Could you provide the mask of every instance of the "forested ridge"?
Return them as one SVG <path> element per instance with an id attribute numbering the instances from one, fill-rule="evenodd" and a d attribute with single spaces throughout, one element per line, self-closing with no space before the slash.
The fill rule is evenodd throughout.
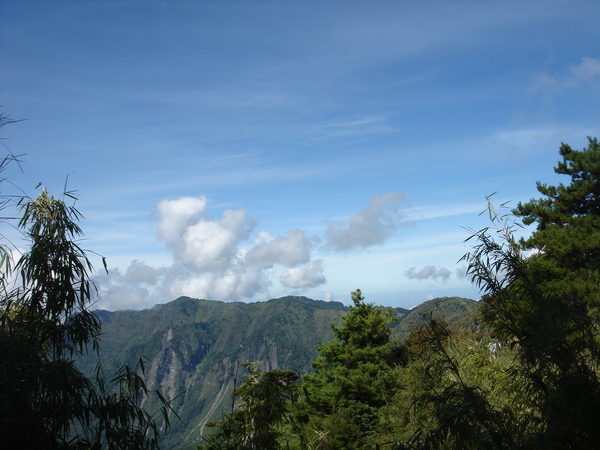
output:
<path id="1" fill-rule="evenodd" d="M 469 275 L 484 294 L 478 303 L 463 299 L 439 299 L 413 311 L 375 306 L 359 288 L 352 293 L 352 306 L 293 297 L 252 304 L 226 304 L 215 302 L 182 298 L 149 311 L 111 313 L 90 310 L 95 288 L 89 274 L 93 269 L 88 252 L 78 245 L 83 234 L 73 191 L 55 197 L 42 188 L 38 197 L 4 197 L 3 209 L 15 207 L 21 216 L 16 225 L 28 245 L 18 257 L 6 241 L 0 248 L 2 294 L 0 301 L 0 438 L 3 448 L 175 448 L 192 445 L 200 449 L 483 449 L 595 448 L 600 438 L 599 317 L 600 269 L 600 145 L 590 137 L 588 148 L 578 151 L 563 143 L 555 172 L 565 176 L 565 185 L 536 184 L 541 198 L 519 203 L 511 209 L 488 198 L 489 227 L 473 231 L 468 241 L 471 249 L 463 258 Z M 0 163 L 0 171 L 10 164 L 19 164 L 19 158 L 9 152 Z M 524 224 L 535 228 L 529 236 L 516 238 L 516 229 Z M 209 411 L 190 430 L 185 427 L 202 411 Z M 191 408 L 184 408 L 193 397 L 203 398 Z M 13 121 L 1 115 L 0 127 Z M 117 349 L 124 338 L 128 347 Z M 210 413 L 220 412 L 208 423 Z"/>
<path id="2" fill-rule="evenodd" d="M 257 370 L 293 370 L 300 375 L 312 372 L 311 362 L 318 357 L 317 345 L 332 339 L 334 335 L 331 324 L 339 326 L 350 308 L 339 302 L 328 302 L 295 296 L 281 298 L 249 303 L 201 300 L 185 297 L 142 311 L 95 311 L 102 322 L 102 348 L 101 359 L 107 371 L 113 370 L 124 364 L 133 364 L 141 354 L 148 358 L 147 377 L 148 384 L 174 399 L 172 405 L 181 420 L 173 420 L 170 429 L 164 434 L 163 444 L 168 448 L 189 445 L 211 432 L 205 424 L 220 417 L 231 409 L 231 393 L 236 372 L 240 383 L 246 371 L 240 364 L 258 362 Z M 408 335 L 409 330 L 424 323 L 419 313 L 433 308 L 436 317 L 443 317 L 452 323 L 464 317 L 477 303 L 473 300 L 457 298 L 441 298 L 427 302 L 412 309 L 393 308 L 392 313 L 396 320 L 389 328 L 393 336 L 403 340 Z M 82 359 L 80 365 L 86 373 L 92 372 L 97 358 L 88 356 Z"/>

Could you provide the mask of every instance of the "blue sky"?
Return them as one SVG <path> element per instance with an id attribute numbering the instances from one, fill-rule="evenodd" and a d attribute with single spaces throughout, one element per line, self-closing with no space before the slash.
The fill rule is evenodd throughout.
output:
<path id="1" fill-rule="evenodd" d="M 560 182 L 553 172 L 561 141 L 582 149 L 590 136 L 600 136 L 600 2 L 549 1 L 440 2 L 110 1 L 1 2 L 0 7 L 0 103 L 4 112 L 21 121 L 1 131 L 12 153 L 25 154 L 22 173 L 15 166 L 3 174 L 32 197 L 38 181 L 59 196 L 68 178 L 68 189 L 78 190 L 86 247 L 108 258 L 109 275 L 97 275 L 101 298 L 96 306 L 108 309 L 143 308 L 184 296 L 223 300 L 257 301 L 292 294 L 347 302 L 353 289 L 361 288 L 368 301 L 391 306 L 411 307 L 433 297 L 458 295 L 479 298 L 458 261 L 468 249 L 466 228 L 478 229 L 488 224 L 480 212 L 486 208 L 486 196 L 496 191 L 497 203 L 524 201 L 536 196 L 535 181 Z"/>

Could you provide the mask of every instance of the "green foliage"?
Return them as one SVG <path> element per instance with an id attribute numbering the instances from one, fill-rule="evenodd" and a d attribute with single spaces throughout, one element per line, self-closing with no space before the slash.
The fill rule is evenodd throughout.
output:
<path id="1" fill-rule="evenodd" d="M 388 343 L 390 338 L 390 331 L 387 325 L 393 321 L 391 309 L 384 310 L 380 307 L 376 307 L 372 304 L 366 304 L 359 289 L 351 294 L 354 305 L 343 319 L 343 326 L 338 328 L 332 325 L 335 337 L 343 344 L 348 346 L 358 348 L 366 348 L 379 347 Z M 323 353 L 324 347 L 321 350 Z"/>
<path id="2" fill-rule="evenodd" d="M 172 427 L 163 435 L 162 444 L 165 448 L 183 448 L 195 445 L 201 434 L 206 437 L 211 430 L 205 426 L 207 422 L 220 418 L 225 410 L 229 412 L 233 378 L 237 361 L 261 361 L 261 370 L 282 369 L 293 370 L 302 375 L 310 371 L 310 364 L 317 356 L 316 347 L 319 341 L 329 340 L 334 335 L 329 323 L 339 323 L 347 308 L 338 302 L 326 302 L 291 296 L 262 302 L 250 303 L 200 300 L 183 297 L 147 310 L 135 311 L 95 312 L 102 320 L 102 362 L 108 374 L 123 364 L 134 364 L 140 354 L 149 356 L 146 381 L 151 389 L 158 389 L 172 400 L 172 405 L 182 420 L 172 420 Z M 93 373 L 95 360 L 88 356 L 82 360 L 81 369 L 88 374 Z M 145 404 L 149 409 L 156 405 L 148 400 Z"/>
<path id="3" fill-rule="evenodd" d="M 427 301 L 417 306 L 411 310 L 406 310 L 402 311 L 401 308 L 394 308 L 395 315 L 398 319 L 396 323 L 392 323 L 390 327 L 392 332 L 392 336 L 402 341 L 408 338 L 412 330 L 416 327 L 422 326 L 427 322 L 424 318 L 427 314 L 431 313 L 433 318 L 439 318 L 444 320 L 447 324 L 452 325 L 459 321 L 463 320 L 468 314 L 476 308 L 478 302 L 474 300 L 458 297 L 442 297 Z"/>
<path id="4" fill-rule="evenodd" d="M 4 284 L 7 281 L 4 277 L 12 271 L 12 259 L 10 250 L 5 244 L 5 242 L 0 242 L 0 277 L 1 275 L 0 283 Z M 20 166 L 21 161 L 20 158 L 23 155 L 14 155 L 6 145 L 2 142 L 3 138 L 0 137 L 0 145 L 3 145 L 6 151 L 5 155 L 0 160 L 0 173 L 3 173 L 9 165 L 16 164 Z M 21 197 L 8 194 L 3 189 L 0 193 L 0 211 L 4 210 L 19 201 Z M 0 129 L 7 125 L 19 122 L 4 113 L 0 113 Z M 11 218 L 5 217 L 0 217 L 0 223 L 5 223 Z M 0 178 L 0 188 L 4 188 L 2 182 L 7 181 L 3 178 Z M 0 233 L 0 237 L 3 241 L 5 236 Z"/>
<path id="5" fill-rule="evenodd" d="M 102 362 L 108 374 L 123 364 L 135 364 L 138 355 L 143 354 L 149 357 L 146 381 L 151 389 L 159 389 L 172 400 L 172 405 L 182 420 L 172 420 L 172 426 L 163 436 L 163 446 L 167 448 L 185 448 L 195 443 L 201 433 L 206 437 L 211 430 L 205 427 L 206 422 L 220 418 L 223 412 L 231 410 L 229 400 L 237 361 L 261 361 L 262 370 L 281 369 L 293 370 L 302 375 L 312 372 L 311 364 L 318 356 L 317 345 L 335 338 L 331 323 L 339 327 L 350 308 L 338 302 L 327 302 L 293 296 L 251 303 L 200 300 L 183 297 L 171 302 L 140 311 L 95 311 L 102 322 Z M 437 304 L 433 314 L 446 317 L 450 324 L 462 317 L 478 303 L 472 300 L 457 298 L 445 298 L 429 302 L 410 311 L 397 308 L 392 309 L 392 316 L 397 320 L 388 325 L 392 339 L 407 334 L 410 328 L 423 323 L 417 312 Z M 79 365 L 86 374 L 94 373 L 95 358 L 85 357 Z M 292 445 L 293 433 L 288 429 L 289 433 L 281 438 Z M 155 404 L 148 401 L 144 404 L 150 409 Z"/>
<path id="6" fill-rule="evenodd" d="M 100 320 L 88 310 L 94 288 L 89 276 L 92 266 L 84 250 L 76 243 L 83 233 L 76 222 L 82 217 L 75 207 L 66 205 L 65 199 L 76 200 L 72 193 L 66 193 L 63 199 L 55 199 L 44 190 L 38 198 L 21 203 L 23 214 L 18 226 L 29 240 L 29 250 L 22 255 L 15 267 L 15 274 L 20 278 L 17 287 L 10 288 L 8 282 L 9 272 L 3 272 L 3 294 L 0 298 L 0 438 L 3 448 L 112 448 L 125 449 L 158 448 L 159 430 L 154 417 L 139 406 L 139 398 L 151 394 L 143 380 L 143 366 L 138 372 L 124 366 L 112 380 L 118 389 L 105 382 L 99 366 L 96 377 L 86 377 L 76 366 L 75 361 L 88 351 L 88 346 L 97 353 L 100 330 Z M 168 427 L 168 403 L 157 393 L 164 404 L 160 412 Z"/>
<path id="7" fill-rule="evenodd" d="M 555 169 L 555 173 L 570 176 L 570 184 L 566 185 L 550 186 L 537 182 L 537 189 L 545 197 L 541 199 L 533 199 L 526 203 L 519 203 L 514 213 L 521 218 L 525 224 L 537 224 L 536 232 L 528 239 L 523 241 L 524 247 L 542 250 L 547 257 L 563 267 L 573 270 L 581 268 L 600 269 L 600 146 L 597 139 L 589 138 L 589 146 L 581 151 L 573 150 L 568 144 L 562 144 L 559 151 L 563 159 Z"/>
<path id="8" fill-rule="evenodd" d="M 100 322 L 87 308 L 87 303 L 92 295 L 92 284 L 88 275 L 92 267 L 83 250 L 77 245 L 76 239 L 83 234 L 77 222 L 81 217 L 76 208 L 67 206 L 64 201 L 55 199 L 44 190 L 40 196 L 25 203 L 19 227 L 25 230 L 31 243 L 29 251 L 22 255 L 15 268 L 22 277 L 23 288 L 18 297 L 18 304 L 25 323 L 35 322 L 37 332 L 29 338 L 40 338 L 42 342 L 31 342 L 33 348 L 38 348 L 43 342 L 53 353 L 53 359 L 62 359 L 83 353 L 88 343 L 96 344 L 100 330 Z M 74 198 L 71 193 L 65 193 L 67 197 Z M 7 310 L 12 306 L 9 302 Z"/>
<path id="9" fill-rule="evenodd" d="M 197 448 L 220 449 L 247 449 L 268 450 L 281 448 L 278 440 L 281 434 L 276 428 L 287 419 L 289 414 L 288 404 L 296 399 L 298 375 L 293 371 L 270 370 L 266 372 L 256 368 L 256 363 L 244 364 L 249 373 L 248 378 L 232 393 L 240 398 L 239 409 L 216 422 L 209 424 L 216 429 L 203 444 Z"/>
<path id="10" fill-rule="evenodd" d="M 299 428 L 297 432 L 305 443 L 316 448 L 359 448 L 371 446 L 375 441 L 375 432 L 379 424 L 378 409 L 385 405 L 399 387 L 398 378 L 392 374 L 398 367 L 406 363 L 406 353 L 403 346 L 390 339 L 389 324 L 394 320 L 391 310 L 365 303 L 360 290 L 352 293 L 353 304 L 344 319 L 341 327 L 332 326 L 336 339 L 319 346 L 320 355 L 313 364 L 315 372 L 302 378 L 305 396 L 295 412 Z"/>
<path id="11" fill-rule="evenodd" d="M 521 439 L 530 448 L 591 448 L 599 440 L 600 434 L 597 424 L 600 419 L 600 381 L 598 377 L 599 347 L 598 300 L 600 296 L 600 199 L 600 149 L 596 139 L 590 139 L 588 148 L 576 152 L 564 143 L 559 151 L 564 160 L 557 165 L 556 172 L 572 177 L 569 185 L 548 186 L 538 182 L 538 189 L 544 198 L 518 205 L 513 212 L 527 224 L 537 224 L 531 238 L 518 241 L 514 238 L 514 226 L 509 215 L 500 216 L 490 205 L 491 218 L 496 226 L 497 240 L 488 229 L 473 234 L 477 241 L 474 251 L 465 257 L 469 262 L 469 272 L 486 293 L 482 307 L 483 320 L 503 339 L 518 349 L 520 357 L 513 370 L 514 377 L 528 393 L 523 402 L 530 413 L 520 428 L 529 430 Z"/>
<path id="12" fill-rule="evenodd" d="M 482 346 L 471 336 L 458 336 L 450 331 L 442 320 L 433 319 L 430 313 L 424 315 L 425 323 L 423 327 L 413 330 L 409 343 L 414 358 L 411 364 L 411 382 L 418 384 L 413 395 L 414 401 L 413 406 L 418 412 L 416 419 L 419 423 L 419 430 L 407 441 L 420 448 L 429 449 L 445 448 L 452 449 L 477 449 L 484 448 L 501 449 L 514 448 L 512 429 L 512 415 L 509 406 L 501 403 L 506 393 L 499 400 L 492 392 L 495 384 L 502 381 L 505 376 L 489 369 L 499 367 L 495 357 L 492 362 L 482 355 Z M 508 384 L 503 382 L 504 389 L 509 388 Z"/>

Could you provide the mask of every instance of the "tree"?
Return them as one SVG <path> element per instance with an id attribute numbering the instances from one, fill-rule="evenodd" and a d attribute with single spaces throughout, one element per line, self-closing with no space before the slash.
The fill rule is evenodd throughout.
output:
<path id="1" fill-rule="evenodd" d="M 531 200 L 525 203 L 519 203 L 514 212 L 527 225 L 536 224 L 537 228 L 530 238 L 522 241 L 523 248 L 541 250 L 550 260 L 572 270 L 582 268 L 593 270 L 600 269 L 600 146 L 597 139 L 588 138 L 589 146 L 581 151 L 573 150 L 568 144 L 562 144 L 559 151 L 563 159 L 555 169 L 556 174 L 568 175 L 571 179 L 568 185 L 549 186 L 538 182 L 537 189 L 545 198 Z"/>
<path id="2" fill-rule="evenodd" d="M 89 276 L 93 266 L 78 242 L 83 233 L 77 223 L 81 218 L 80 212 L 66 201 L 76 201 L 73 193 L 67 192 L 58 200 L 44 190 L 36 199 L 22 198 L 19 204 L 23 216 L 17 225 L 28 240 L 28 250 L 21 255 L 12 272 L 10 261 L 11 252 L 6 247 L 2 253 L 0 308 L 0 441 L 6 449 L 37 448 L 51 449 L 84 448 L 103 448 L 126 449 L 157 448 L 160 436 L 157 418 L 140 407 L 139 398 L 151 394 L 143 380 L 143 359 L 137 371 L 124 365 L 109 383 L 105 381 L 100 364 L 94 377 L 86 377 L 77 367 L 77 358 L 89 351 L 99 352 L 100 321 L 89 309 L 94 293 L 94 286 Z M 159 413 L 165 426 L 169 426 L 169 405 L 160 393 L 155 392 L 162 403 Z M 10 155 L 5 161 L 15 160 Z"/>
<path id="3" fill-rule="evenodd" d="M 480 356 L 489 350 L 470 335 L 458 335 L 450 330 L 443 319 L 433 319 L 431 311 L 422 314 L 426 324 L 412 330 L 408 343 L 411 353 L 411 361 L 409 367 L 410 384 L 414 385 L 410 407 L 415 410 L 412 426 L 418 429 L 400 448 L 447 449 L 506 449 L 515 448 L 511 412 L 507 405 L 497 401 L 492 392 L 490 378 L 495 376 L 488 359 Z M 496 376 L 496 383 L 501 380 Z"/>
<path id="4" fill-rule="evenodd" d="M 469 272 L 485 294 L 482 304 L 483 318 L 498 335 L 517 347 L 521 356 L 514 372 L 529 393 L 526 406 L 531 411 L 525 428 L 530 431 L 521 442 L 529 448 L 586 448 L 595 446 L 600 436 L 597 424 L 600 419 L 600 383 L 597 366 L 600 362 L 598 302 L 600 298 L 600 148 L 596 139 L 589 139 L 589 147 L 578 152 L 563 144 L 559 151 L 563 158 L 554 171 L 571 177 L 570 184 L 553 186 L 538 183 L 538 190 L 544 198 L 519 204 L 512 212 L 526 224 L 537 226 L 530 238 L 518 240 L 514 237 L 515 224 L 510 215 L 500 215 L 490 205 L 489 209 L 499 240 L 487 228 L 472 235 L 478 242 L 473 251 L 465 256 L 469 263 Z"/>
<path id="5" fill-rule="evenodd" d="M 388 402 L 399 387 L 395 369 L 406 363 L 406 354 L 404 346 L 392 340 L 388 326 L 394 320 L 392 310 L 365 303 L 361 291 L 352 292 L 353 305 L 345 316 L 341 327 L 332 326 L 335 339 L 318 346 L 320 355 L 313 364 L 315 372 L 302 378 L 306 396 L 295 412 L 298 423 L 304 423 L 304 442 L 314 441 L 316 437 L 321 448 L 359 448 L 373 444 L 378 421 L 378 409 Z"/>
<path id="6" fill-rule="evenodd" d="M 239 387 L 234 390 L 233 395 L 240 397 L 239 409 L 221 419 L 208 425 L 215 428 L 205 443 L 198 448 L 241 449 L 269 450 L 282 448 L 278 441 L 280 433 L 276 428 L 285 421 L 289 414 L 289 403 L 296 400 L 299 376 L 293 371 L 286 371 L 278 370 L 264 371 L 257 368 L 255 363 L 244 364 L 250 375 Z"/>
<path id="7" fill-rule="evenodd" d="M 18 225 L 30 240 L 30 250 L 23 254 L 15 266 L 15 272 L 20 278 L 19 285 L 11 290 L 5 282 L 4 295 L 0 300 L 0 438 L 5 448 L 77 448 L 82 446 L 116 448 L 154 448 L 158 447 L 159 431 L 156 419 L 139 406 L 138 396 L 150 394 L 143 380 L 143 362 L 139 373 L 125 365 L 112 380 L 117 386 L 116 392 L 105 382 L 100 366 L 94 379 L 86 377 L 76 366 L 76 358 L 90 350 L 99 351 L 100 320 L 88 309 L 94 289 L 89 276 L 92 266 L 84 251 L 75 241 L 83 234 L 76 222 L 81 216 L 74 206 L 68 206 L 63 199 L 55 199 L 44 190 L 38 198 L 22 203 L 23 216 Z M 162 416 L 168 427 L 168 403 L 158 394 L 163 401 Z M 70 192 L 64 198 L 75 198 Z"/>
<path id="8" fill-rule="evenodd" d="M 6 152 L 2 158 L 0 158 L 0 173 L 2 173 L 9 165 L 14 164 L 20 165 L 20 155 L 14 155 L 6 145 L 2 142 L 3 138 L 0 138 L 0 142 L 5 148 Z M 2 275 L 10 271 L 12 262 L 10 250 L 7 247 L 4 242 L 0 242 L 0 269 L 3 270 Z M 4 192 L 0 192 L 0 211 L 2 211 L 11 205 L 15 200 L 14 196 L 9 195 Z M 4 113 L 0 113 L 0 129 L 7 125 L 15 123 L 20 121 L 13 119 Z M 1 223 L 5 223 L 9 218 L 5 217 L 0 217 Z M 0 187 L 3 187 L 2 182 L 6 180 L 0 177 Z M 0 238 L 4 238 L 6 237 L 0 233 Z M 3 284 L 6 280 L 0 280 Z"/>

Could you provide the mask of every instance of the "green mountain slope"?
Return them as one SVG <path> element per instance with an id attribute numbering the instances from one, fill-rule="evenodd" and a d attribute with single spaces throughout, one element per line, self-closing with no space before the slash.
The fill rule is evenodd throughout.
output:
<path id="1" fill-rule="evenodd" d="M 448 324 L 452 324 L 462 319 L 466 316 L 477 306 L 478 302 L 470 299 L 455 297 L 443 297 L 427 301 L 410 310 L 403 310 L 400 308 L 396 308 L 397 314 L 401 314 L 405 311 L 407 311 L 393 327 L 392 336 L 402 340 L 408 338 L 410 332 L 414 327 L 424 325 L 425 321 L 421 314 L 431 311 L 433 318 L 443 318 Z"/>
<path id="2" fill-rule="evenodd" d="M 123 364 L 134 364 L 142 354 L 147 358 L 146 377 L 148 385 L 153 389 L 160 389 L 164 395 L 173 400 L 173 406 L 182 420 L 173 419 L 171 428 L 164 436 L 163 447 L 168 449 L 192 446 L 206 430 L 205 423 L 220 417 L 222 412 L 231 408 L 231 392 L 238 372 L 237 383 L 241 383 L 244 370 L 239 364 L 258 361 L 262 370 L 280 369 L 295 370 L 301 375 L 311 371 L 310 363 L 317 357 L 316 345 L 333 338 L 331 324 L 339 325 L 347 309 L 342 303 L 313 300 L 303 297 L 288 297 L 253 303 L 209 301 L 182 297 L 174 301 L 146 310 L 137 311 L 95 312 L 103 322 L 102 361 L 106 373 L 112 373 Z M 443 317 L 450 323 L 463 317 L 477 303 L 472 300 L 453 298 L 433 300 L 411 310 L 394 308 L 398 320 L 394 325 L 393 335 L 403 339 L 414 326 L 423 324 L 417 312 L 433 308 L 436 316 Z M 89 356 L 82 363 L 84 370 L 91 372 L 97 361 Z"/>

